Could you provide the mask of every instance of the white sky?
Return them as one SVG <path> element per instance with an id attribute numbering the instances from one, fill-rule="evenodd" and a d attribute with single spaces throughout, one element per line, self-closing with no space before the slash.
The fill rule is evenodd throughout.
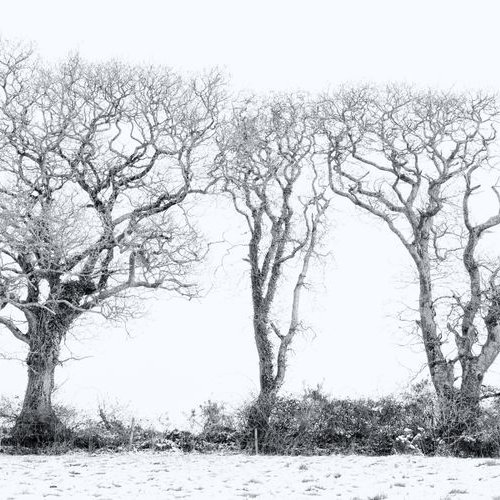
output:
<path id="1" fill-rule="evenodd" d="M 7 38 L 35 42 L 42 57 L 55 60 L 75 51 L 92 60 L 118 58 L 135 62 L 152 62 L 195 71 L 217 65 L 229 72 L 234 89 L 275 90 L 317 90 L 346 81 L 404 81 L 447 88 L 479 87 L 497 90 L 500 86 L 498 2 L 493 1 L 315 0 L 304 1 L 166 0 L 6 1 L 0 1 L 0 34 Z M 143 319 L 128 323 L 129 337 L 122 328 L 89 321 L 76 332 L 87 341 L 67 340 L 75 356 L 93 356 L 81 361 L 68 363 L 57 373 L 60 399 L 84 407 L 95 408 L 99 400 L 118 401 L 145 415 L 169 414 L 174 422 L 208 398 L 236 403 L 258 389 L 257 358 L 252 336 L 249 292 L 241 259 L 232 257 L 214 276 L 212 289 L 205 299 L 190 302 L 163 299 L 146 303 Z M 416 374 L 424 359 L 420 350 L 410 347 L 411 339 L 402 335 L 394 315 L 402 309 L 400 296 L 411 299 L 413 290 L 404 285 L 411 275 L 410 262 L 393 237 L 371 219 L 354 217 L 342 220 L 334 212 L 327 246 L 333 253 L 325 268 L 317 271 L 309 305 L 303 308 L 303 316 L 314 328 L 315 334 L 296 342 L 285 390 L 294 391 L 319 383 L 336 395 L 377 395 L 400 389 Z M 0 364 L 0 393 L 22 395 L 26 379 L 23 365 L 3 360 Z M 0 346 L 13 352 L 20 347 L 2 331 Z M 500 378 L 498 361 L 490 381 Z"/>

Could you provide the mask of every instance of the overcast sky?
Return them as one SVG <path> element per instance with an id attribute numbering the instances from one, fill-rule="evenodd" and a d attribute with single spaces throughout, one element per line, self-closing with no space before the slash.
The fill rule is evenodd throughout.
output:
<path id="1" fill-rule="evenodd" d="M 500 87 L 500 33 L 495 1 L 334 1 L 143 0 L 29 1 L 1 1 L 0 33 L 4 38 L 35 42 L 41 56 L 55 61 L 76 50 L 90 60 L 120 59 L 140 63 L 158 63 L 193 72 L 216 65 L 226 70 L 235 90 L 318 90 L 344 82 L 371 81 L 403 81 L 446 88 L 478 87 L 496 90 Z M 210 266 L 212 288 L 205 298 L 189 302 L 164 296 L 143 304 L 143 318 L 129 322 L 126 329 L 87 319 L 66 342 L 74 356 L 86 359 L 66 363 L 57 374 L 58 398 L 81 407 L 95 407 L 100 400 L 117 401 L 147 416 L 169 413 L 175 423 L 187 412 L 209 398 L 236 404 L 258 390 L 257 359 L 251 328 L 251 304 L 244 264 L 237 252 L 219 267 L 214 257 Z M 294 391 L 320 383 L 333 394 L 344 396 L 378 395 L 401 389 L 417 374 L 425 359 L 412 338 L 404 335 L 394 316 L 415 299 L 410 261 L 395 239 L 379 224 L 335 206 L 331 214 L 331 230 L 325 243 L 332 254 L 323 267 L 316 270 L 310 281 L 314 283 L 302 314 L 314 331 L 296 343 L 285 390 Z M 25 368 L 15 361 L 0 361 L 1 393 L 22 395 L 26 381 Z M 20 346 L 2 332 L 0 347 L 14 355 Z M 499 380 L 500 366 L 498 360 L 489 381 Z M 239 222 L 236 218 L 231 229 L 238 235 Z"/>

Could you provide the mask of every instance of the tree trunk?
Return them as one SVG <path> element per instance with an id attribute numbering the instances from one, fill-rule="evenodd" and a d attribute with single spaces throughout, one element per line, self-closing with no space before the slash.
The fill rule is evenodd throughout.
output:
<path id="1" fill-rule="evenodd" d="M 27 357 L 28 377 L 28 383 L 21 412 L 18 417 L 12 433 L 14 442 L 26 446 L 34 447 L 51 443 L 66 437 L 67 432 L 53 410 L 51 398 L 54 388 L 54 372 L 59 360 L 60 343 L 66 330 L 61 330 L 61 323 L 54 317 L 49 321 L 37 321 L 37 327 L 30 330 L 30 349 Z"/>
<path id="2" fill-rule="evenodd" d="M 255 404 L 255 425 L 258 430 L 264 433 L 268 426 L 269 419 L 272 409 L 272 405 L 276 398 L 276 394 L 278 389 L 275 376 L 275 367 L 273 347 L 269 337 L 270 328 L 265 314 L 260 311 L 258 307 L 255 307 L 254 314 L 254 334 L 259 360 L 259 372 L 260 392 Z"/>
<path id="3" fill-rule="evenodd" d="M 419 304 L 420 326 L 422 334 L 422 338 L 427 358 L 427 362 L 432 382 L 434 386 L 439 400 L 452 397 L 455 391 L 454 386 L 454 374 L 453 365 L 447 363 L 442 351 L 440 337 L 438 333 L 435 317 L 434 303 L 432 291 L 432 282 L 430 274 L 430 265 L 428 259 L 427 252 L 422 251 L 423 256 L 418 269 L 420 277 Z"/>
<path id="4" fill-rule="evenodd" d="M 269 428 L 272 411 L 276 402 L 277 390 L 269 387 L 261 390 L 257 399 L 251 407 L 248 417 L 249 440 L 252 442 L 253 433 L 256 428 L 259 442 L 259 448 L 264 452 L 269 451 L 270 442 L 269 441 Z"/>
<path id="5" fill-rule="evenodd" d="M 456 390 L 453 395 L 439 398 L 439 427 L 441 437 L 453 440 L 464 434 L 474 432 L 477 427 L 477 421 L 479 414 L 479 397 L 474 393 L 464 390 Z"/>
<path id="6" fill-rule="evenodd" d="M 476 430 L 480 407 L 479 407 L 482 376 L 478 371 L 477 359 L 471 356 L 462 360 L 462 383 L 460 389 L 454 386 L 455 379 L 454 364 L 448 362 L 443 354 L 441 346 L 441 340 L 437 330 L 432 289 L 432 282 L 427 248 L 427 244 L 422 244 L 420 252 L 421 259 L 418 266 L 420 281 L 419 308 L 420 316 L 420 325 L 432 382 L 436 391 L 438 402 L 438 412 L 436 426 L 438 436 L 450 447 L 455 451 L 459 451 L 462 441 L 462 437 L 467 434 L 471 435 Z"/>
<path id="7" fill-rule="evenodd" d="M 460 390 L 456 390 L 453 395 L 439 398 L 439 412 L 437 426 L 437 434 L 452 451 L 459 454 L 463 453 L 467 456 L 476 455 L 477 453 L 475 439 L 469 439 L 475 437 L 478 430 L 478 420 L 480 413 L 480 400 L 478 388 L 465 387 L 463 386 Z"/>

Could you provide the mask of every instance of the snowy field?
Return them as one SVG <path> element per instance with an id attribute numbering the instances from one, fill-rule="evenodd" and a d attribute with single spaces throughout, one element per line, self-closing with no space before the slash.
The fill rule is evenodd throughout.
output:
<path id="1" fill-rule="evenodd" d="M 476 459 L 432 458 L 405 456 L 373 457 L 350 456 L 310 457 L 282 457 L 235 455 L 210 455 L 152 452 L 90 455 L 81 453 L 58 456 L 0 456 L 0 499 L 5 500 L 54 498 L 69 499 L 172 499 L 181 498 L 204 499 L 272 498 L 289 500 L 315 497 L 319 498 L 364 499 L 477 499 L 484 498 L 500 500 L 500 460 Z"/>

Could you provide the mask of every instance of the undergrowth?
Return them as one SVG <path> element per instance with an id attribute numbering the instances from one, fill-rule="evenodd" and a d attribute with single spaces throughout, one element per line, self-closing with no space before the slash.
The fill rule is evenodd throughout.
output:
<path id="1" fill-rule="evenodd" d="M 419 383 L 403 394 L 375 399 L 339 399 L 325 394 L 320 387 L 306 390 L 301 396 L 281 396 L 276 401 L 265 434 L 256 435 L 260 453 L 296 455 L 341 454 L 387 455 L 396 453 L 413 454 L 500 457 L 500 400 L 492 399 L 482 407 L 478 422 L 453 440 L 446 439 L 436 427 L 436 402 L 429 384 Z M 50 445 L 33 451 L 39 453 L 61 453 L 75 449 L 116 451 L 149 449 L 191 452 L 217 452 L 255 451 L 255 430 L 248 427 L 248 414 L 255 404 L 251 401 L 236 411 L 228 411 L 222 403 L 207 401 L 191 412 L 191 431 L 148 425 L 126 416 L 116 408 L 99 407 L 93 416 L 83 416 L 73 409 L 60 405 L 55 408 L 58 416 L 70 434 Z M 14 446 L 9 440 L 9 434 L 21 406 L 14 400 L 0 397 L 0 450 L 13 453 L 34 452 Z"/>

